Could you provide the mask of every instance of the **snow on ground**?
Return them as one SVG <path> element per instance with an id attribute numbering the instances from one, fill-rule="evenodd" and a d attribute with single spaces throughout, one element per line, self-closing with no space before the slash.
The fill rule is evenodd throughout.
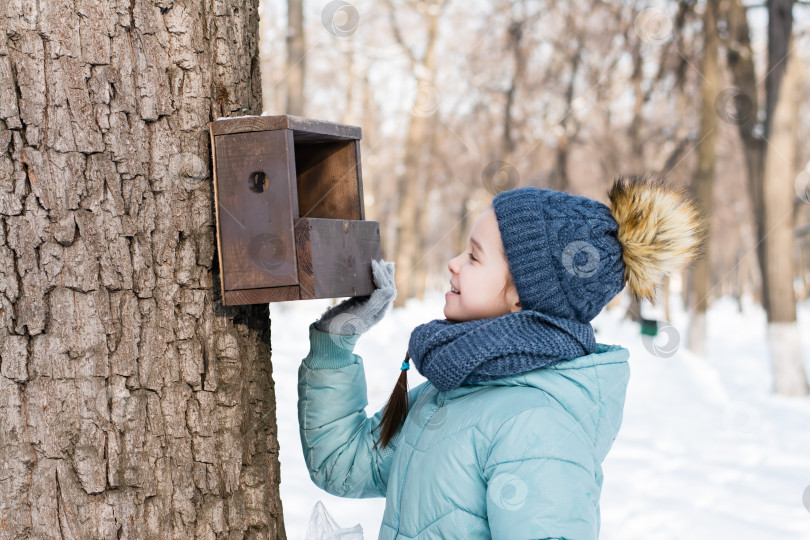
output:
<path id="1" fill-rule="evenodd" d="M 622 319 L 623 308 L 603 312 L 593 323 L 599 342 L 624 345 L 631 351 L 631 374 L 622 428 L 603 466 L 605 478 L 601 502 L 601 540 L 727 539 L 810 540 L 810 509 L 803 504 L 803 494 L 810 485 L 810 399 L 773 396 L 765 335 L 765 314 L 759 307 L 744 301 L 742 314 L 733 300 L 723 299 L 715 303 L 708 314 L 707 358 L 691 354 L 684 345 L 690 320 L 674 294 L 671 327 L 660 331 L 657 338 L 642 338 L 637 324 Z M 328 494 L 311 483 L 303 458 L 297 423 L 297 369 L 309 349 L 308 326 L 332 303 L 329 299 L 270 304 L 272 339 L 281 461 L 281 495 L 288 537 L 292 540 L 304 539 L 312 510 L 319 499 L 340 526 L 348 528 L 360 523 L 367 539 L 376 538 L 384 509 L 384 499 L 342 499 Z M 409 300 L 405 308 L 391 309 L 383 320 L 360 338 L 355 351 L 364 359 L 369 393 L 369 416 L 383 407 L 399 373 L 411 330 L 417 325 L 442 316 L 443 294 L 435 291 L 423 301 Z M 799 306 L 805 365 L 810 374 L 810 303 Z M 408 372 L 411 389 L 425 380 L 414 369 Z"/>

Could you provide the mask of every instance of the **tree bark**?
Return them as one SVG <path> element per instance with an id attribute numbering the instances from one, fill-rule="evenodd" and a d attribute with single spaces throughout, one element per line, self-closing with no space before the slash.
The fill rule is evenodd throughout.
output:
<path id="1" fill-rule="evenodd" d="M 215 249 L 208 121 L 223 115 L 260 113 L 261 93 L 257 44 L 257 0 L 119 1 L 90 0 L 27 2 L 11 0 L 0 13 L 0 462 L 0 537 L 5 538 L 284 538 L 268 311 L 267 306 L 222 308 Z"/>

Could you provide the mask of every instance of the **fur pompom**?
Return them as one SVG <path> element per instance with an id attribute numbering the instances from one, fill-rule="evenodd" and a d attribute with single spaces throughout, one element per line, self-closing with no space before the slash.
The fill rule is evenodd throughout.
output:
<path id="1" fill-rule="evenodd" d="M 643 177 L 634 176 L 617 178 L 608 194 L 612 214 L 619 226 L 618 239 L 622 247 L 625 266 L 625 278 L 632 294 L 637 298 L 655 302 L 655 289 L 664 276 L 684 267 L 697 258 L 706 234 L 705 224 L 693 201 L 684 196 L 683 190 L 666 185 L 663 180 L 655 177 Z"/>

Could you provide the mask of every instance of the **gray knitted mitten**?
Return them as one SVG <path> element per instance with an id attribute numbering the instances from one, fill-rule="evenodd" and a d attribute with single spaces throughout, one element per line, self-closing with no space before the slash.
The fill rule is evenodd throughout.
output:
<path id="1" fill-rule="evenodd" d="M 394 281 L 394 262 L 388 262 L 372 260 L 371 264 L 374 282 L 377 289 L 370 295 L 349 298 L 325 311 L 314 326 L 320 331 L 338 335 L 344 335 L 361 334 L 381 320 L 397 293 Z"/>

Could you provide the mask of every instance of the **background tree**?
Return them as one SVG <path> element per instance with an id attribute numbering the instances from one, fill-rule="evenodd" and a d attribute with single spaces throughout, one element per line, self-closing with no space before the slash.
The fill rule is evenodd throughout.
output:
<path id="1" fill-rule="evenodd" d="M 793 47 L 793 1 L 768 2 L 768 41 L 764 99 L 760 99 L 749 27 L 745 9 L 740 0 L 727 2 L 726 19 L 729 30 L 728 61 L 736 87 L 727 93 L 732 120 L 737 124 L 740 138 L 743 143 L 747 175 L 755 222 L 757 258 L 761 277 L 762 300 L 768 319 L 768 336 L 775 392 L 787 395 L 808 395 L 808 385 L 803 363 L 796 317 L 796 297 L 793 289 L 795 269 L 791 254 L 794 244 L 794 182 L 796 174 L 796 153 L 800 100 L 801 68 Z M 765 105 L 764 112 L 760 113 L 763 100 Z"/>
<path id="2" fill-rule="evenodd" d="M 220 116 L 261 113 L 261 94 L 257 42 L 257 0 L 133 1 L 124 3 L 80 1 L 6 2 L 0 16 L 0 465 L 0 533 L 3 537 L 124 538 L 210 538 L 219 537 L 284 538 L 267 306 L 221 307 L 215 248 L 208 122 Z"/>
<path id="3" fill-rule="evenodd" d="M 419 52 L 414 51 L 411 44 L 406 41 L 397 18 L 397 12 L 391 0 L 386 0 L 392 32 L 398 44 L 405 51 L 416 80 L 416 89 L 411 116 L 408 121 L 404 146 L 403 166 L 397 176 L 396 191 L 397 201 L 396 250 L 392 257 L 397 266 L 396 276 L 398 295 L 394 303 L 395 307 L 403 306 L 407 298 L 423 293 L 416 289 L 416 268 L 421 267 L 419 233 L 424 222 L 424 207 L 421 202 L 425 194 L 429 193 L 431 188 L 431 176 L 426 168 L 430 149 L 429 144 L 434 132 L 432 118 L 438 107 L 437 94 L 434 83 L 437 65 L 436 46 L 438 38 L 439 20 L 447 0 L 435 0 L 415 2 L 410 8 L 415 8 L 419 18 L 425 18 L 425 36 Z"/>
<path id="4" fill-rule="evenodd" d="M 303 0 L 288 0 L 287 62 L 286 73 L 286 113 L 298 116 L 304 116 L 304 96 L 305 64 L 306 60 L 303 6 Z"/>
<path id="5" fill-rule="evenodd" d="M 720 90 L 720 76 L 718 62 L 719 39 L 717 25 L 718 0 L 709 0 L 704 8 L 703 27 L 703 55 L 700 103 L 700 120 L 699 139 L 697 143 L 697 160 L 694 183 L 694 193 L 705 216 L 712 216 L 713 191 L 717 157 L 716 150 L 719 122 L 715 108 L 715 102 Z M 711 288 L 711 252 L 704 249 L 704 255 L 696 261 L 693 267 L 691 319 L 687 342 L 690 350 L 701 355 L 705 352 L 706 330 L 706 313 L 709 303 L 709 292 Z M 710 238 L 710 220 L 708 233 Z"/>
<path id="6" fill-rule="evenodd" d="M 801 97 L 799 93 L 801 68 L 793 51 L 793 0 L 769 0 L 768 5 L 768 71 L 765 78 L 765 99 L 766 107 L 764 137 L 768 144 L 765 150 L 763 180 L 764 235 L 758 239 L 765 245 L 763 281 L 765 306 L 768 317 L 768 338 L 776 392 L 785 395 L 806 395 L 810 392 L 803 363 L 801 345 L 796 316 L 796 300 L 794 292 L 794 266 L 792 258 L 786 255 L 794 250 L 794 214 L 793 210 L 796 146 L 798 127 L 798 116 Z"/>

